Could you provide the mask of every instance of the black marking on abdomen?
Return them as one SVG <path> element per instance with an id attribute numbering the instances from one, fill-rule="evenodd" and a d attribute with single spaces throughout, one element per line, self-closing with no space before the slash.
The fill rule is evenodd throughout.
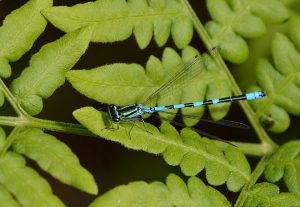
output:
<path id="1" fill-rule="evenodd" d="M 194 103 L 185 103 L 184 106 L 187 107 L 194 107 Z"/>
<path id="2" fill-rule="evenodd" d="M 174 105 L 169 105 L 164 107 L 168 108 L 166 109 L 174 109 Z"/>
<path id="3" fill-rule="evenodd" d="M 232 101 L 231 100 L 231 97 L 227 97 L 225 98 L 221 98 L 219 99 L 219 103 L 228 102 Z"/>
<path id="4" fill-rule="evenodd" d="M 241 95 L 237 96 L 231 97 L 232 102 L 243 100 L 246 100 L 247 99 L 246 95 Z"/>
<path id="5" fill-rule="evenodd" d="M 221 98 L 219 99 L 219 103 L 228 102 L 234 102 L 242 100 L 246 100 L 247 99 L 246 95 L 241 95 L 237 96 L 233 96 L 231 97 Z"/>
<path id="6" fill-rule="evenodd" d="M 204 105 L 208 105 L 213 104 L 212 100 L 206 100 L 208 101 L 204 101 L 203 104 Z"/>

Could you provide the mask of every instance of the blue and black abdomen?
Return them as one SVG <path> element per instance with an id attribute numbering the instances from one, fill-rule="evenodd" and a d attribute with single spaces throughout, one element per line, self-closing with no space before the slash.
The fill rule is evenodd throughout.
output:
<path id="1" fill-rule="evenodd" d="M 151 113 L 165 110 L 176 109 L 184 108 L 189 107 L 197 107 L 207 105 L 222 103 L 227 102 L 234 102 L 244 100 L 251 100 L 263 98 L 265 95 L 265 93 L 261 91 L 257 91 L 255 92 L 249 93 L 237 96 L 234 96 L 216 99 L 208 100 L 200 102 L 195 102 L 180 104 L 153 107 L 149 108 L 149 113 Z"/>

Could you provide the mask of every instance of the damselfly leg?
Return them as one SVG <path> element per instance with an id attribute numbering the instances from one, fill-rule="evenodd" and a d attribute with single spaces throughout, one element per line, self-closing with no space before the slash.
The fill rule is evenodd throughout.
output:
<path id="1" fill-rule="evenodd" d="M 134 126 L 139 127 L 137 128 L 143 129 L 137 125 L 136 122 L 138 121 L 143 123 L 144 129 L 146 132 L 152 135 L 153 133 L 148 130 L 147 129 L 144 119 L 140 117 L 135 117 L 137 118 L 128 119 L 130 120 L 124 120 L 132 123 L 132 125 L 130 129 L 128 135 L 129 133 L 129 137 L 131 137 L 130 134 L 131 136 L 131 132 Z"/>

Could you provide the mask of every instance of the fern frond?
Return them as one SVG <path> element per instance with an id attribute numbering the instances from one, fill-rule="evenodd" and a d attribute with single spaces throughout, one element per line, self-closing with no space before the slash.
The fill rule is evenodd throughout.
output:
<path id="1" fill-rule="evenodd" d="M 269 183 L 264 182 L 266 183 L 259 183 L 254 185 L 248 193 L 248 196 L 243 206 L 244 207 L 292 207 L 296 207 L 300 206 L 300 196 L 290 193 L 279 193 L 279 189 L 276 185 Z"/>
<path id="2" fill-rule="evenodd" d="M 209 186 L 206 186 L 198 177 L 190 177 L 186 185 L 176 174 L 169 174 L 166 180 L 166 185 L 160 182 L 153 182 L 149 184 L 141 181 L 132 182 L 127 185 L 118 186 L 96 199 L 89 207 L 102 207 L 106 206 L 115 207 L 115 206 L 122 207 L 128 206 L 135 207 L 144 206 L 142 207 L 162 206 L 166 207 L 177 206 L 185 206 L 194 207 L 198 206 L 205 207 L 217 207 L 215 206 L 229 207 L 230 203 L 226 199 L 221 193 Z"/>
<path id="3" fill-rule="evenodd" d="M 300 195 L 300 141 L 292 141 L 283 145 L 272 155 L 271 159 L 264 172 L 264 175 L 267 180 L 271 182 L 278 182 L 282 177 L 289 191 Z"/>
<path id="4" fill-rule="evenodd" d="M 175 128 L 166 123 L 162 124 L 160 131 L 151 124 L 146 123 L 147 130 L 149 130 L 152 134 L 145 132 L 142 123 L 133 128 L 129 138 L 128 133 L 131 127 L 131 124 L 125 124 L 121 126 L 119 130 L 107 130 L 107 121 L 104 114 L 91 107 L 84 107 L 73 112 L 74 117 L 83 125 L 87 127 L 91 132 L 104 138 L 110 140 L 120 143 L 125 146 L 132 149 L 145 151 L 151 153 L 158 154 L 162 154 L 164 158 L 169 165 L 180 165 L 182 172 L 186 175 L 195 175 L 205 168 L 206 172 L 206 177 L 209 183 L 213 185 L 220 185 L 226 183 L 229 190 L 233 191 L 237 191 L 249 180 L 250 172 L 250 167 L 244 155 L 235 147 L 229 146 L 222 152 L 214 143 L 214 142 L 206 138 L 202 138 L 194 131 L 187 129 L 182 129 L 180 136 Z"/>
<path id="5" fill-rule="evenodd" d="M 72 7 L 60 6 L 43 10 L 43 14 L 53 25 L 66 32 L 70 32 L 82 27 L 89 26 L 93 28 L 94 32 L 93 31 L 92 41 L 97 42 L 112 42 L 124 40 L 130 37 L 133 33 L 140 48 L 142 49 L 148 46 L 153 35 L 156 42 L 159 46 L 164 46 L 171 32 L 174 42 L 178 48 L 182 48 L 188 45 L 191 40 L 193 33 L 193 26 L 191 21 L 189 15 L 181 4 L 176 0 L 149 1 L 147 0 L 99 0 L 94 2 L 90 2 L 83 4 L 79 4 Z"/>
<path id="6" fill-rule="evenodd" d="M 199 52 L 192 47 L 187 47 L 182 52 L 182 58 L 172 49 L 168 48 L 164 50 L 163 54 L 162 61 L 152 55 L 147 62 L 145 71 L 141 65 L 135 64 L 124 64 L 120 63 L 116 64 L 102 66 L 91 70 L 75 70 L 67 72 L 67 78 L 74 88 L 86 96 L 95 100 L 101 102 L 119 105 L 123 105 L 137 103 L 142 103 L 149 95 L 162 86 L 167 79 L 181 68 L 175 67 L 192 59 Z M 197 70 L 203 70 L 196 77 L 181 85 L 174 86 L 175 90 L 171 91 L 162 97 L 158 97 L 155 101 L 160 105 L 165 105 L 204 100 L 219 97 L 231 96 L 231 90 L 226 80 L 226 74 L 218 68 L 211 57 L 207 55 L 203 55 L 204 60 Z M 227 113 L 229 109 L 230 103 L 214 105 L 208 107 L 212 117 L 217 120 L 223 118 Z M 196 114 L 200 117 L 204 111 L 204 107 L 195 107 L 181 110 L 183 114 Z M 199 121 L 185 118 L 184 121 L 187 125 L 193 125 Z M 175 116 L 170 116 L 167 118 L 171 119 Z M 194 74 L 188 74 L 189 77 Z"/>
<path id="7" fill-rule="evenodd" d="M 8 152 L 0 158 L 0 182 L 17 200 L 22 206 L 27 207 L 40 207 L 44 206 L 51 207 L 62 207 L 65 205 L 53 194 L 49 185 L 46 180 L 39 176 L 38 173 L 31 168 L 25 166 L 25 161 L 23 157 L 15 153 L 11 152 Z"/>
<path id="8" fill-rule="evenodd" d="M 221 0 L 207 0 L 207 6 L 210 14 L 213 20 L 208 22 L 206 25 L 207 30 L 212 39 L 213 45 L 218 45 L 220 48 L 220 52 L 223 58 L 234 63 L 243 63 L 248 57 L 248 47 L 246 41 L 242 38 L 255 38 L 260 36 L 266 32 L 266 27 L 264 22 L 281 23 L 287 20 L 288 16 L 288 11 L 280 1 L 276 0 L 237 0 L 233 1 Z"/>
<path id="9" fill-rule="evenodd" d="M 41 14 L 41 10 L 52 6 L 52 0 L 29 0 L 25 5 L 18 9 L 14 11 L 6 17 L 0 30 L 0 76 L 6 78 L 11 75 L 11 68 L 8 61 L 16 61 L 23 56 L 23 54 L 29 50 L 32 46 L 35 41 L 44 30 L 46 26 L 47 22 Z"/>
<path id="10" fill-rule="evenodd" d="M 18 102 L 23 108 L 23 109 L 33 116 L 41 112 L 43 105 L 42 98 L 47 98 L 52 95 L 54 91 L 64 83 L 65 79 L 65 73 L 72 68 L 86 50 L 88 46 L 92 32 L 91 28 L 83 28 L 72 33 L 70 33 L 57 40 L 42 47 L 40 51 L 31 57 L 30 66 L 24 70 L 20 76 L 12 82 L 11 89 L 12 93 L 15 95 Z"/>
<path id="11" fill-rule="evenodd" d="M 58 140 L 54 137 L 50 135 L 46 134 L 41 130 L 32 128 L 27 128 L 20 132 L 17 136 L 13 142 L 12 147 L 15 152 L 21 153 L 37 162 L 38 165 L 44 170 L 49 173 L 54 177 L 64 183 L 75 187 L 83 191 L 93 194 L 97 194 L 98 189 L 93 177 L 88 171 L 81 166 L 78 159 L 66 145 Z"/>
<path id="12" fill-rule="evenodd" d="M 153 35 L 155 40 L 159 46 L 163 46 L 167 40 L 171 30 L 171 32 L 175 43 L 178 48 L 183 48 L 189 44 L 193 33 L 193 27 L 190 15 L 184 7 L 182 3 L 176 0 L 147 1 L 145 0 L 131 0 L 127 1 L 121 0 L 99 0 L 95 2 L 90 2 L 69 7 L 62 6 L 46 9 L 42 12 L 50 22 L 60 29 L 66 32 L 72 31 L 83 26 L 90 26 L 94 28 L 94 33 L 92 41 L 99 42 L 111 42 L 124 40 L 129 38 L 133 32 L 138 44 L 141 49 L 145 48 L 149 43 Z M 264 22 L 281 23 L 285 21 L 288 17 L 288 13 L 283 4 L 276 0 L 252 1 L 232 1 L 228 3 L 224 0 L 207 0 L 208 9 L 213 19 L 207 25 L 207 29 L 213 40 L 214 45 L 220 46 L 221 50 L 221 55 L 226 59 L 235 63 L 240 63 L 246 60 L 248 56 L 248 46 L 243 38 L 254 38 L 262 35 L 266 30 Z"/>
<path id="13" fill-rule="evenodd" d="M 259 86 L 257 87 L 252 87 L 251 90 L 257 89 L 259 88 L 266 91 L 267 95 L 266 99 L 252 102 L 250 103 L 256 111 L 256 116 L 261 119 L 262 124 L 266 126 L 270 131 L 278 133 L 284 131 L 289 127 L 290 121 L 288 113 L 295 115 L 300 115 L 300 107 L 299 103 L 300 97 L 300 53 L 292 42 L 284 35 L 280 33 L 277 33 L 274 38 L 272 44 L 272 53 L 274 65 L 265 59 L 260 59 L 257 64 L 256 73 L 257 81 Z M 292 36 L 295 41 L 300 34 L 300 27 L 291 29 L 293 32 Z M 300 23 L 300 17 L 290 23 L 290 28 L 294 27 Z M 299 42 L 295 44 L 299 44 Z"/>

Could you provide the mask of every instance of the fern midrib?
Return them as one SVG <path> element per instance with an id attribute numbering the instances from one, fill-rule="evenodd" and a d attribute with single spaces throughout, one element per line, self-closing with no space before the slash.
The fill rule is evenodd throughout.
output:
<path id="1" fill-rule="evenodd" d="M 110 87 L 114 87 L 127 88 L 125 87 L 134 88 L 147 88 L 145 89 L 152 88 L 150 89 L 155 88 L 159 88 L 159 86 L 153 85 L 148 86 L 144 84 L 142 85 L 134 85 L 126 84 L 122 85 L 124 84 L 119 84 L 119 81 L 117 84 L 113 83 L 109 83 L 97 81 L 93 81 L 89 79 L 78 77 L 80 76 L 72 76 L 72 78 L 78 80 L 83 81 L 87 83 L 90 83 L 95 85 L 99 85 L 100 87 L 104 86 L 105 87 L 112 88 Z"/>
<path id="2" fill-rule="evenodd" d="M 186 153 L 191 152 L 195 154 L 199 155 L 203 157 L 206 157 L 207 160 L 210 160 L 224 166 L 231 172 L 235 172 L 241 175 L 245 180 L 249 181 L 249 176 L 237 168 L 229 164 L 229 163 L 219 159 L 216 157 L 209 154 L 205 151 L 197 149 L 188 145 L 182 142 L 179 144 L 175 142 L 169 141 L 169 139 L 166 139 L 163 137 L 161 132 L 159 132 L 158 136 L 154 136 L 154 134 L 150 136 L 151 138 L 156 139 L 158 142 L 165 143 L 167 147 L 172 145 L 178 148 L 182 148 Z M 139 136 L 143 137 L 146 134 L 143 130 L 143 134 L 140 130 L 138 130 L 138 134 L 142 134 Z M 111 132 L 108 132 L 98 131 L 98 134 L 104 134 L 108 133 L 109 134 Z M 123 127 L 125 132 L 126 132 L 126 127 L 122 126 L 121 124 L 121 127 Z M 87 118 L 91 118 L 89 117 L 87 116 Z M 135 133 L 137 133 L 136 131 L 135 129 Z M 225 157 L 224 159 L 227 161 Z M 134 132 L 131 133 L 134 134 Z M 163 153 L 164 152 L 160 153 L 163 154 Z"/>
<path id="3" fill-rule="evenodd" d="M 100 23 L 114 21 L 121 21 L 119 20 L 130 22 L 132 18 L 133 19 L 139 19 L 137 18 L 146 19 L 164 18 L 168 18 L 170 19 L 176 17 L 186 16 L 186 14 L 184 14 L 177 12 L 172 13 L 170 12 L 171 13 L 159 14 L 159 13 L 144 15 L 136 15 L 120 17 L 104 19 L 103 20 L 101 19 L 91 20 L 79 18 L 72 17 L 68 17 L 65 19 L 75 20 L 73 21 L 80 22 L 96 23 Z"/>
<path id="4" fill-rule="evenodd" d="M 251 187 L 255 184 L 260 177 L 269 161 L 269 157 L 270 156 L 266 155 L 264 156 L 263 156 L 257 165 L 255 169 L 252 173 L 250 177 L 250 179 L 248 183 L 246 183 L 241 192 L 234 206 L 235 207 L 243 207 L 245 201 L 249 195 L 249 191 L 251 191 Z"/>

